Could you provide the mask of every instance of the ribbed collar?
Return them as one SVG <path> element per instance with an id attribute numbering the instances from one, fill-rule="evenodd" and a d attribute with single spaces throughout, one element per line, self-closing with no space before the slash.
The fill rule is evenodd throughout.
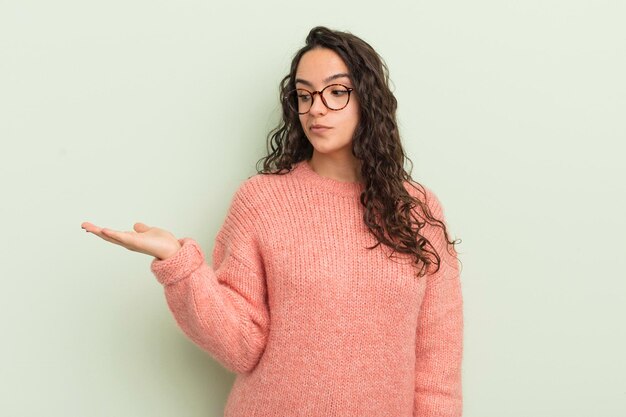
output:
<path id="1" fill-rule="evenodd" d="M 295 164 L 292 170 L 293 174 L 301 182 L 309 187 L 336 194 L 345 196 L 358 197 L 365 188 L 363 183 L 359 182 L 349 182 L 341 181 L 320 175 L 311 168 L 306 159 Z"/>

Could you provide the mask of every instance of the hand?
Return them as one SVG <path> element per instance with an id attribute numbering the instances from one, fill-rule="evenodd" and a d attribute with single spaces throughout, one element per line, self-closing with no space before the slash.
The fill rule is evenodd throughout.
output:
<path id="1" fill-rule="evenodd" d="M 84 222 L 80 225 L 85 230 L 94 234 L 107 241 L 124 247 L 132 251 L 138 252 L 153 256 L 161 260 L 167 259 L 175 254 L 181 247 L 176 237 L 168 231 L 155 227 L 150 227 L 142 223 L 134 223 L 134 231 L 126 232 L 112 230 L 98 227 L 88 222 Z"/>

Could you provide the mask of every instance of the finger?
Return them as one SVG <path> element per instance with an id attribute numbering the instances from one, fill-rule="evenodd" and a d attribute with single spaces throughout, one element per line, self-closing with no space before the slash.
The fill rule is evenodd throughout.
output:
<path id="1" fill-rule="evenodd" d="M 136 232 L 126 232 L 116 231 L 109 229 L 102 229 L 103 234 L 105 239 L 111 239 L 110 241 L 124 247 L 129 250 L 146 254 L 151 256 L 155 256 L 141 247 L 140 242 L 141 238 L 138 238 Z"/>
<path id="2" fill-rule="evenodd" d="M 81 223 L 81 228 L 89 232 L 90 232 L 97 227 L 93 224 L 89 222 L 85 222 Z"/>
<path id="3" fill-rule="evenodd" d="M 81 224 L 81 228 L 82 228 L 87 232 L 88 232 L 99 235 L 100 236 L 102 235 L 102 231 L 104 228 L 99 227 L 89 222 L 84 222 Z"/>
<path id="4" fill-rule="evenodd" d="M 128 233 L 130 232 L 122 232 L 109 229 L 105 228 L 104 227 L 101 231 L 103 235 L 110 238 L 115 240 L 115 241 L 123 243 L 127 243 L 128 237 Z"/>
<path id="5" fill-rule="evenodd" d="M 123 243 L 113 237 L 105 232 L 102 231 L 105 229 L 97 228 L 91 228 L 91 229 L 87 231 L 101 238 L 102 239 L 115 244 L 119 245 L 124 246 Z"/>
<path id="6" fill-rule="evenodd" d="M 138 232 L 145 232 L 151 229 L 152 228 L 148 226 L 143 223 L 139 222 L 136 222 L 134 226 L 134 230 Z"/>
<path id="7" fill-rule="evenodd" d="M 93 233 L 100 237 L 102 238 L 102 239 L 120 246 L 126 247 L 123 243 L 112 237 L 106 235 L 102 233 Z"/>
<path id="8" fill-rule="evenodd" d="M 99 235 L 101 235 L 101 228 L 93 224 L 88 222 L 85 222 L 81 224 L 81 228 L 88 232 Z"/>
<path id="9" fill-rule="evenodd" d="M 88 222 L 84 222 L 81 226 L 88 232 L 90 232 L 96 235 L 102 239 L 107 241 L 124 247 L 130 250 L 135 250 L 128 246 L 129 240 L 123 238 L 125 232 L 117 232 L 113 230 L 105 228 L 101 228 L 94 225 Z"/>

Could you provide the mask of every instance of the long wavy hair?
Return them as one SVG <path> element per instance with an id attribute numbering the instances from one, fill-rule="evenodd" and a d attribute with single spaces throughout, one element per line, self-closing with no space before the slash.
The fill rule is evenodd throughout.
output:
<path id="1" fill-rule="evenodd" d="M 312 48 L 329 48 L 342 58 L 349 70 L 360 104 L 360 122 L 355 130 L 352 142 L 352 154 L 361 161 L 361 174 L 366 187 L 359 197 L 361 204 L 365 207 L 363 219 L 369 230 L 377 240 L 377 244 L 367 249 L 373 249 L 382 243 L 395 251 L 412 255 L 413 262 L 417 268 L 417 277 L 422 277 L 430 271 L 434 273 L 439 270 L 441 259 L 434 247 L 419 231 L 428 223 L 443 229 L 446 246 L 458 244 L 460 240 L 450 241 L 445 223 L 434 217 L 426 202 L 426 191 L 422 185 L 413 180 L 404 168 L 405 159 L 410 162 L 412 172 L 413 162 L 406 156 L 401 143 L 396 118 L 397 101 L 389 87 L 388 68 L 384 61 L 370 45 L 358 37 L 348 32 L 335 31 L 319 25 L 310 30 L 305 45 L 294 55 L 289 73 L 282 80 L 279 87 L 282 110 L 282 119 L 278 126 L 269 132 L 267 138 L 268 155 L 260 159 L 256 164 L 263 163 L 263 169 L 257 169 L 259 174 L 285 174 L 291 171 L 294 164 L 312 157 L 313 147 L 303 131 L 298 114 L 290 109 L 287 93 L 295 88 L 296 71 L 301 57 Z M 419 192 L 424 200 L 410 195 L 404 185 L 405 180 Z M 420 206 L 423 217 L 414 210 L 415 206 Z"/>

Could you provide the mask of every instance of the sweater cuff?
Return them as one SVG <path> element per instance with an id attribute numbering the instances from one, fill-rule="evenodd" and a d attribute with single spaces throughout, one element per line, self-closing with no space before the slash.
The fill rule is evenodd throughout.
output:
<path id="1" fill-rule="evenodd" d="M 155 257 L 151 263 L 150 269 L 155 276 L 158 282 L 165 286 L 173 284 L 187 277 L 204 263 L 204 256 L 202 251 L 197 242 L 191 238 L 183 238 L 178 240 L 182 247 L 172 256 L 166 259 L 162 260 Z"/>

